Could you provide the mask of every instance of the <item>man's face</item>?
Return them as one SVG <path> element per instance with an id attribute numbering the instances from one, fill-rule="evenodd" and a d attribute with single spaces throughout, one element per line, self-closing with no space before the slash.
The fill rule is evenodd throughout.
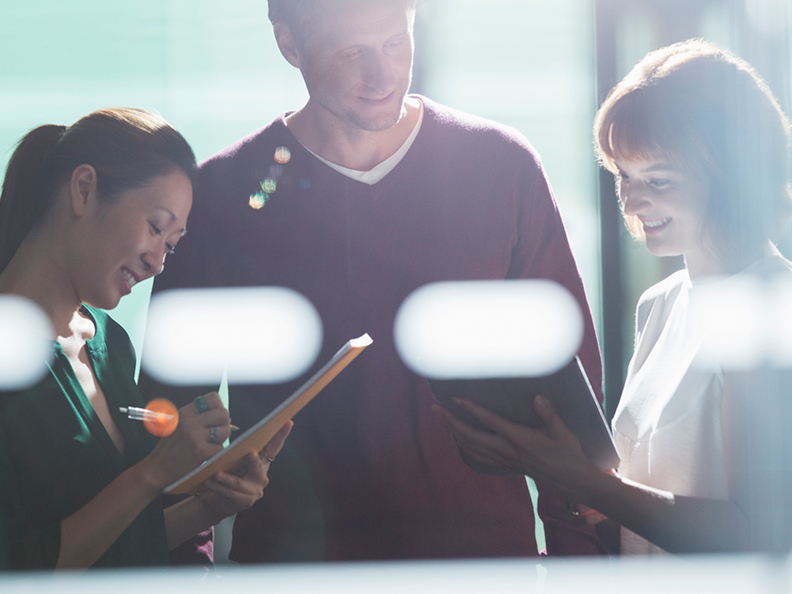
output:
<path id="1" fill-rule="evenodd" d="M 408 0 L 390 0 L 379 2 L 341 1 L 321 9 L 300 52 L 300 67 L 311 99 L 321 114 L 338 125 L 369 131 L 379 131 L 389 129 L 399 121 L 403 111 L 403 102 L 410 85 L 412 72 L 414 7 Z"/>

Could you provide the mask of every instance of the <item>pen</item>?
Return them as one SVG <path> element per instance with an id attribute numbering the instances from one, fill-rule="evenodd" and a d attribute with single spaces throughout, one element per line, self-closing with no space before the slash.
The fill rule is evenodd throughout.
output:
<path id="1" fill-rule="evenodd" d="M 164 422 L 172 420 L 175 416 L 170 414 L 152 411 L 144 408 L 134 407 L 120 407 L 119 410 L 122 414 L 127 414 L 128 418 L 132 420 L 159 422 Z M 240 428 L 234 425 L 229 425 L 232 432 L 238 431 Z"/>

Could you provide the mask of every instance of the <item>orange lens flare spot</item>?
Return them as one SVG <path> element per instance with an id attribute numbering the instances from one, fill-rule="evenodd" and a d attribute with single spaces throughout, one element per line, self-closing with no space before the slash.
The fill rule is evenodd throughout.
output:
<path id="1" fill-rule="evenodd" d="M 291 158 L 291 152 L 286 146 L 282 146 L 277 148 L 274 155 L 274 159 L 277 163 L 284 164 L 288 163 Z"/>
<path id="2" fill-rule="evenodd" d="M 146 405 L 146 410 L 154 414 L 147 414 L 143 422 L 146 429 L 153 435 L 160 437 L 164 437 L 173 433 L 178 425 L 178 411 L 174 404 L 166 399 L 157 398 L 153 400 Z"/>

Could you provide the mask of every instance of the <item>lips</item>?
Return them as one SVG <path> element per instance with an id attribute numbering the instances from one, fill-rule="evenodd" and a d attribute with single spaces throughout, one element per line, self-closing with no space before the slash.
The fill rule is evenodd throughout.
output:
<path id="1" fill-rule="evenodd" d="M 388 104 L 393 98 L 394 92 L 392 92 L 384 97 L 377 99 L 378 98 L 373 98 L 359 97 L 362 101 L 370 105 L 377 106 Z"/>

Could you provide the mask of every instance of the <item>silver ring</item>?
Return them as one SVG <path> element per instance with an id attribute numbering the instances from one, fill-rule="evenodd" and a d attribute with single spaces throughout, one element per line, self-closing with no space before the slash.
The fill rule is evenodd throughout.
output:
<path id="1" fill-rule="evenodd" d="M 266 451 L 266 449 L 263 449 L 262 452 L 265 458 L 268 460 L 270 464 L 274 462 L 274 459 L 270 458 Z"/>
<path id="2" fill-rule="evenodd" d="M 218 428 L 217 426 L 213 426 L 209 428 L 209 435 L 207 441 L 210 443 L 215 444 L 219 442 Z"/>

